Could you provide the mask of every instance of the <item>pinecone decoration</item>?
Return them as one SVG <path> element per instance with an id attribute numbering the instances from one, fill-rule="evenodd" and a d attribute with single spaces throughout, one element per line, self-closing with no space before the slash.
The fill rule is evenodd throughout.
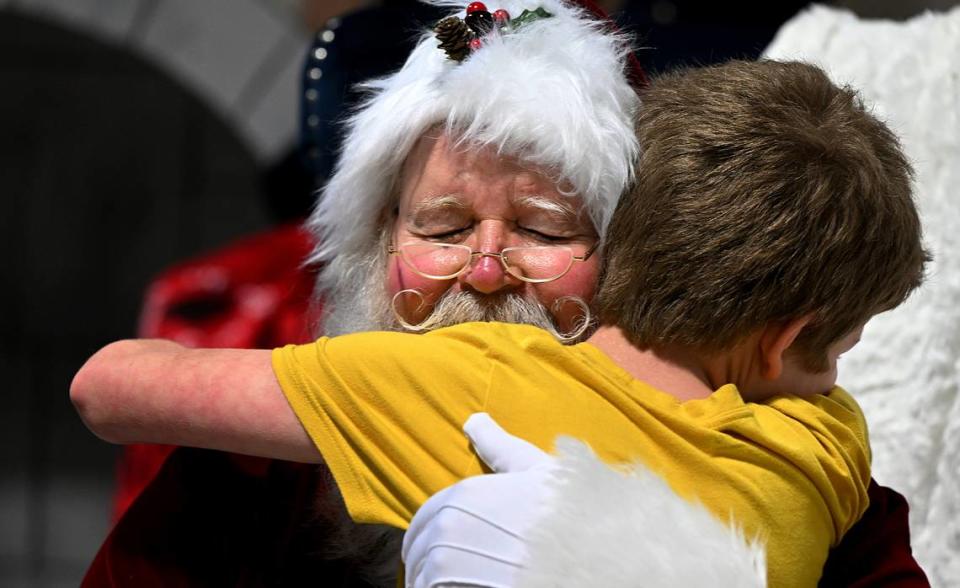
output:
<path id="1" fill-rule="evenodd" d="M 449 58 L 459 62 L 463 61 L 470 52 L 470 42 L 473 38 L 473 33 L 464 21 L 454 15 L 443 19 L 434 27 L 434 31 L 440 43 L 438 47 L 444 50 Z"/>

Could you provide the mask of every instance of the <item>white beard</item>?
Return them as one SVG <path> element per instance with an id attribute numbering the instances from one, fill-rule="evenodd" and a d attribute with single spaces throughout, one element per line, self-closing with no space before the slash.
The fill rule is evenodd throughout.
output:
<path id="1" fill-rule="evenodd" d="M 347 255 L 332 260 L 328 266 L 321 271 L 314 290 L 323 298 L 324 309 L 318 335 L 333 336 L 368 331 L 398 330 L 390 308 L 390 300 L 386 288 L 386 272 L 388 255 L 385 249 L 390 237 L 389 231 L 383 231 L 379 240 L 361 254 Z"/>

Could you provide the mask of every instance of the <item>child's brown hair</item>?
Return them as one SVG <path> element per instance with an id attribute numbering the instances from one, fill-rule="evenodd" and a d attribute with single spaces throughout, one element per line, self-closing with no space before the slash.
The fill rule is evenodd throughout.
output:
<path id="1" fill-rule="evenodd" d="M 618 326 L 640 347 L 681 344 L 709 353 L 723 351 L 766 324 L 811 315 L 815 318 L 800 334 L 796 347 L 809 370 L 825 371 L 827 347 L 878 312 L 898 306 L 921 282 L 928 255 L 922 246 L 920 223 L 911 192 L 911 169 L 893 132 L 867 111 L 854 91 L 834 85 L 819 68 L 803 63 L 733 61 L 722 65 L 676 73 L 656 79 L 645 93 L 637 125 L 642 151 L 636 186 L 621 199 L 606 237 L 606 274 L 597 299 L 601 322 Z"/>

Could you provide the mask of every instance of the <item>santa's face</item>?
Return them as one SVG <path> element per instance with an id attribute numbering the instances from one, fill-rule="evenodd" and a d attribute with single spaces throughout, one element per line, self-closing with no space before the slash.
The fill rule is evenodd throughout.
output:
<path id="1" fill-rule="evenodd" d="M 445 134 L 436 131 L 421 138 L 407 158 L 400 177 L 399 204 L 393 226 L 392 245 L 397 248 L 413 244 L 457 244 L 469 247 L 473 252 L 496 253 L 510 247 L 564 247 L 580 258 L 596 244 L 598 236 L 578 197 L 561 194 L 556 184 L 540 171 L 520 164 L 514 159 L 500 156 L 491 148 L 468 149 L 455 146 Z M 553 315 L 560 331 L 570 331 L 583 312 L 578 304 L 566 301 L 570 296 L 589 304 L 594 295 L 600 267 L 599 254 L 592 254 L 584 261 L 574 260 L 560 278 L 542 283 L 532 283 L 521 280 L 507 271 L 497 256 L 474 256 L 465 270 L 454 278 L 431 279 L 393 254 L 388 264 L 388 294 L 394 297 L 394 309 L 407 323 L 418 324 L 432 313 L 443 295 L 473 297 L 480 305 L 495 304 L 510 297 L 537 301 Z M 511 316 L 494 313 L 485 316 L 509 321 Z"/>

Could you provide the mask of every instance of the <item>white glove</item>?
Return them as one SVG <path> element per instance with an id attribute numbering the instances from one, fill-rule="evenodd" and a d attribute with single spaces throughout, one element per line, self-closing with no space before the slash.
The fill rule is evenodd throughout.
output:
<path id="1" fill-rule="evenodd" d="M 541 516 L 554 491 L 549 482 L 556 464 L 556 459 L 529 443 L 507 433 L 486 413 L 476 413 L 467 420 L 463 428 L 479 457 L 496 473 L 468 478 L 435 494 L 416 513 L 403 540 L 402 557 L 406 565 L 406 588 L 420 588 L 463 585 L 475 587 L 502 588 L 513 586 L 516 575 L 527 556 L 525 534 Z"/>

